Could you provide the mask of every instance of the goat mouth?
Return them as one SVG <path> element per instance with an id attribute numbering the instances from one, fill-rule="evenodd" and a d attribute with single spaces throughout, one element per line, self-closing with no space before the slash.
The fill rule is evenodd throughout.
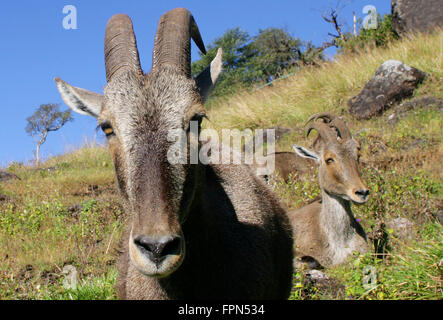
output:
<path id="1" fill-rule="evenodd" d="M 360 205 L 366 203 L 368 200 L 368 196 L 360 197 L 355 196 L 351 198 L 352 202 L 357 205 Z"/>
<path id="2" fill-rule="evenodd" d="M 353 203 L 358 205 L 363 204 L 367 202 L 369 198 L 369 190 L 365 189 L 361 189 L 363 190 L 352 190 L 347 192 L 346 197 L 349 200 Z"/>
<path id="3" fill-rule="evenodd" d="M 363 204 L 367 202 L 367 200 L 362 200 L 356 201 L 358 200 L 352 200 L 352 201 L 355 205 L 359 205 Z"/>

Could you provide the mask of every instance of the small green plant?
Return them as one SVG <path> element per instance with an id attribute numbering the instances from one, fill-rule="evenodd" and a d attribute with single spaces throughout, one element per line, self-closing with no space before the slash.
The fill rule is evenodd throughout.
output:
<path id="1" fill-rule="evenodd" d="M 62 283 L 59 282 L 55 285 L 44 288 L 39 287 L 35 298 L 45 300 L 113 300 L 117 299 L 115 288 L 115 283 L 117 275 L 116 269 L 112 268 L 107 273 L 94 277 L 89 277 L 83 280 L 79 280 L 75 289 L 68 289 L 64 288 Z"/>

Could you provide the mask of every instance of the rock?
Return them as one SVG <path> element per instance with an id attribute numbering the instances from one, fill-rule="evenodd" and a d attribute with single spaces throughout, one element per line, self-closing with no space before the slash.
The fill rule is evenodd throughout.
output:
<path id="1" fill-rule="evenodd" d="M 335 279 L 330 277 L 322 271 L 316 270 L 306 270 L 304 273 L 304 279 L 303 283 L 304 289 L 301 294 L 303 300 L 303 296 L 309 299 L 313 294 L 318 295 L 326 299 L 345 299 L 345 286 Z"/>
<path id="2" fill-rule="evenodd" d="M 413 228 L 414 224 L 410 221 L 408 219 L 399 217 L 389 221 L 386 225 L 388 229 L 392 229 L 395 235 L 404 240 L 409 240 L 413 238 L 414 232 Z"/>
<path id="3" fill-rule="evenodd" d="M 20 181 L 20 178 L 16 175 L 12 173 L 10 173 L 6 171 L 0 171 L 0 182 L 6 181 L 14 179 L 19 179 Z"/>
<path id="4" fill-rule="evenodd" d="M 439 111 L 443 111 L 443 100 L 441 100 L 432 96 L 424 96 L 426 97 L 415 98 L 408 101 L 402 103 L 398 106 L 394 108 L 394 112 L 389 116 L 387 120 L 389 124 L 396 124 L 402 117 L 406 116 L 409 111 L 414 110 L 427 108 L 426 109 L 434 108 Z"/>
<path id="5" fill-rule="evenodd" d="M 380 115 L 395 103 L 412 95 L 414 90 L 418 84 L 422 82 L 426 76 L 426 73 L 413 67 L 410 67 L 397 60 L 388 60 L 378 67 L 375 74 L 365 86 L 360 93 L 349 100 L 348 105 L 350 113 L 358 119 L 367 119 L 376 115 Z"/>
<path id="6" fill-rule="evenodd" d="M 436 215 L 436 217 L 439 223 L 442 224 L 443 224 L 443 210 L 439 210 Z"/>
<path id="7" fill-rule="evenodd" d="M 423 108 L 430 108 L 434 107 L 436 109 L 440 111 L 443 111 L 443 100 L 437 98 L 432 96 L 423 96 L 425 97 L 416 98 L 409 101 L 407 101 L 403 103 L 396 108 L 397 113 L 405 113 L 410 110 L 414 109 Z"/>
<path id="8" fill-rule="evenodd" d="M 1 193 L 0 194 L 0 202 L 6 201 L 5 202 L 10 200 L 11 199 L 7 196 Z"/>
<path id="9" fill-rule="evenodd" d="M 413 31 L 421 32 L 434 30 L 437 26 L 443 26 L 443 5 L 442 0 L 391 0 L 392 8 L 392 26 L 394 30 L 398 35 L 402 36 L 407 33 Z"/>
<path id="10" fill-rule="evenodd" d="M 324 272 L 317 270 L 313 269 L 315 270 L 308 270 L 305 275 L 309 278 L 312 282 L 317 283 L 317 282 L 329 280 L 329 278 Z"/>

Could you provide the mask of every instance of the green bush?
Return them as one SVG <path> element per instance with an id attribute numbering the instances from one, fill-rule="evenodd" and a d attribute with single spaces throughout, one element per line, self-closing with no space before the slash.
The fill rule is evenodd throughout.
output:
<path id="1" fill-rule="evenodd" d="M 393 41 L 398 39 L 397 35 L 394 31 L 392 27 L 392 20 L 391 15 L 385 15 L 382 17 L 378 13 L 377 19 L 378 23 L 376 29 L 370 29 L 360 28 L 359 33 L 356 37 L 348 33 L 345 36 L 345 40 L 338 39 L 337 43 L 339 47 L 339 53 L 355 52 L 372 48 L 377 47 L 385 47 Z"/>

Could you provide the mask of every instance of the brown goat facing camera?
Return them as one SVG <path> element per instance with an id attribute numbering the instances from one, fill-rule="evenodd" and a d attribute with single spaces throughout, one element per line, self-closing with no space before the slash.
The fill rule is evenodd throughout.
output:
<path id="1" fill-rule="evenodd" d="M 145 75 L 142 71 L 131 20 L 128 16 L 120 14 L 112 17 L 107 24 L 105 38 L 105 61 L 107 82 L 103 95 L 72 86 L 56 77 L 56 84 L 65 103 L 75 111 L 96 117 L 107 138 L 115 167 L 117 183 L 125 210 L 130 217 L 123 240 L 122 252 L 119 258 L 117 288 L 119 299 L 287 299 L 292 285 L 292 232 L 286 213 L 270 189 L 246 165 L 186 164 L 172 164 L 166 158 L 172 143 L 166 138 L 172 130 L 186 131 L 187 141 L 194 141 L 200 148 L 198 135 L 189 129 L 191 121 L 201 122 L 205 116 L 204 102 L 217 80 L 222 68 L 222 53 L 221 49 L 208 67 L 193 80 L 191 76 L 190 38 L 204 54 L 205 48 L 193 16 L 187 9 L 178 8 L 167 12 L 160 19 L 155 38 L 152 70 Z"/>
<path id="2" fill-rule="evenodd" d="M 367 252 L 368 247 L 364 230 L 355 218 L 351 209 L 351 202 L 358 204 L 364 203 L 368 200 L 369 191 L 362 181 L 358 167 L 360 145 L 352 136 L 350 131 L 342 119 L 329 113 L 322 113 L 311 116 L 306 123 L 311 122 L 307 134 L 316 129 L 319 135 L 313 144 L 313 150 L 308 150 L 303 147 L 294 145 L 294 150 L 301 156 L 315 160 L 319 167 L 318 173 L 322 197 L 321 201 L 317 201 L 289 213 L 294 235 L 294 266 L 298 267 L 302 263 L 308 263 L 309 267 L 328 266 L 342 263 L 354 251 Z M 320 118 L 324 121 L 316 121 Z"/>

